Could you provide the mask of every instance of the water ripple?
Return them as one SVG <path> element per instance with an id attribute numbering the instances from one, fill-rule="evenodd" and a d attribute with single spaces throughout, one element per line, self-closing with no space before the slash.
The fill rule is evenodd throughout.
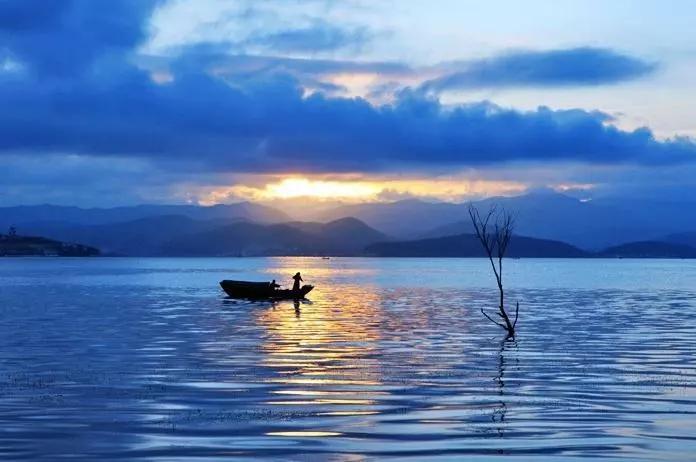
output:
<path id="1" fill-rule="evenodd" d="M 27 282 L 39 274 L 30 264 L 24 274 L 6 276 L 0 267 L 2 314 L 0 327 L 0 457 L 11 459 L 113 459 L 168 460 L 205 458 L 243 460 L 261 456 L 281 460 L 360 460 L 375 458 L 454 460 L 466 456 L 492 457 L 516 455 L 519 460 L 601 458 L 690 460 L 696 447 L 696 324 L 693 320 L 695 293 L 666 286 L 661 289 L 610 288 L 514 287 L 509 297 L 523 301 L 517 341 L 503 341 L 499 330 L 480 315 L 479 308 L 495 306 L 495 292 L 485 288 L 451 288 L 434 284 L 411 288 L 387 281 L 388 261 L 338 262 L 336 268 L 314 267 L 318 285 L 309 302 L 254 303 L 224 299 L 209 280 L 219 278 L 220 268 L 205 269 L 199 260 L 156 261 L 153 276 L 139 266 L 129 271 L 122 261 L 104 262 L 97 272 L 76 268 L 39 290 Z M 265 272 L 307 264 L 306 260 L 267 260 Z M 198 276 L 208 274 L 208 280 L 178 285 L 187 268 Z M 440 275 L 450 262 L 427 263 Z M 346 280 L 344 270 L 356 275 L 358 282 Z"/>

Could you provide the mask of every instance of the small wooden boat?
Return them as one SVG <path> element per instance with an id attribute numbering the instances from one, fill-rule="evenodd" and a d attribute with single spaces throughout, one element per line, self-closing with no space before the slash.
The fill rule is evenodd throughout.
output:
<path id="1" fill-rule="evenodd" d="M 253 299 L 292 300 L 299 300 L 304 298 L 314 287 L 311 285 L 303 285 L 299 291 L 284 289 L 276 289 L 272 287 L 270 282 L 250 282 L 244 281 L 222 280 L 220 285 L 230 298 Z"/>

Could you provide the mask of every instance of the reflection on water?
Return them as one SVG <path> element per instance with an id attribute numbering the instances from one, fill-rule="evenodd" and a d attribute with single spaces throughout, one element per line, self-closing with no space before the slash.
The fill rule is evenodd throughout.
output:
<path id="1" fill-rule="evenodd" d="M 481 317 L 478 309 L 495 305 L 495 292 L 481 282 L 477 260 L 455 260 L 267 259 L 155 260 L 105 259 L 77 260 L 29 259 L 0 262 L 0 458 L 11 460 L 198 459 L 363 460 L 383 457 L 418 460 L 511 457 L 527 460 L 581 458 L 691 460 L 696 447 L 696 293 L 689 289 L 696 264 L 688 262 L 624 262 L 614 268 L 598 261 L 589 273 L 585 261 L 511 261 L 511 296 L 522 301 L 518 339 L 504 342 L 500 330 Z M 285 279 L 299 267 L 317 287 L 307 302 L 249 302 L 225 299 L 215 283 L 233 273 L 237 279 Z M 551 279 L 539 280 L 539 269 L 547 275 L 574 274 L 579 278 L 564 285 Z M 651 281 L 638 287 L 624 276 L 631 271 L 636 281 Z M 418 264 L 418 280 L 413 280 L 414 264 Z"/>
<path id="2" fill-rule="evenodd" d="M 505 437 L 505 421 L 507 410 L 505 383 L 505 373 L 508 366 L 506 360 L 507 350 L 512 350 L 512 354 L 517 348 L 517 342 L 515 339 L 505 338 L 500 343 L 498 354 L 499 359 L 498 364 L 498 373 L 494 379 L 497 385 L 498 390 L 497 392 L 500 400 L 497 409 L 492 413 L 491 418 L 493 423 L 498 437 Z M 518 361 L 516 357 L 515 361 Z"/>
<path id="3" fill-rule="evenodd" d="M 272 374 L 268 382 L 282 385 L 271 392 L 284 398 L 271 400 L 266 404 L 277 406 L 301 406 L 318 415 L 331 416 L 369 415 L 378 413 L 376 397 L 383 392 L 355 388 L 380 386 L 381 373 L 376 349 L 379 339 L 380 301 L 375 294 L 356 287 L 345 287 L 341 292 L 340 302 L 319 290 L 310 304 L 294 303 L 294 313 L 282 304 L 256 313 L 257 322 L 264 327 L 266 333 L 261 346 L 266 355 L 261 364 L 271 369 Z M 296 436 L 302 431 L 268 432 L 280 436 Z M 304 433 L 319 433 L 325 436 L 336 436 L 341 434 L 336 432 L 308 431 Z"/>

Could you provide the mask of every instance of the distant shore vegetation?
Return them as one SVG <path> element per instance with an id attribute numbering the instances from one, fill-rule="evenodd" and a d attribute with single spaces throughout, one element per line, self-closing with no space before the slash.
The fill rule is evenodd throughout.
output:
<path id="1" fill-rule="evenodd" d="M 20 236 L 13 228 L 6 234 L 0 234 L 0 256 L 59 256 L 80 257 L 95 256 L 101 254 L 98 248 L 80 244 L 62 242 L 42 237 L 32 236 Z"/>

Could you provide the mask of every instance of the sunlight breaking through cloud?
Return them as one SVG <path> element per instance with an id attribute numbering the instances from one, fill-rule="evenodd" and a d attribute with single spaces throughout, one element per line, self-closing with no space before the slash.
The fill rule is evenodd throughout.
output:
<path id="1" fill-rule="evenodd" d="M 206 188 L 198 192 L 198 204 L 207 205 L 239 200 L 260 201 L 267 201 L 302 198 L 318 201 L 369 202 L 377 202 L 411 198 L 418 198 L 454 202 L 476 197 L 495 195 L 511 195 L 523 192 L 529 187 L 524 183 L 512 181 L 478 180 L 452 178 L 438 179 L 395 179 L 391 178 L 339 179 L 327 179 L 296 176 L 267 181 L 260 184 L 238 184 L 227 187 L 216 187 Z"/>

